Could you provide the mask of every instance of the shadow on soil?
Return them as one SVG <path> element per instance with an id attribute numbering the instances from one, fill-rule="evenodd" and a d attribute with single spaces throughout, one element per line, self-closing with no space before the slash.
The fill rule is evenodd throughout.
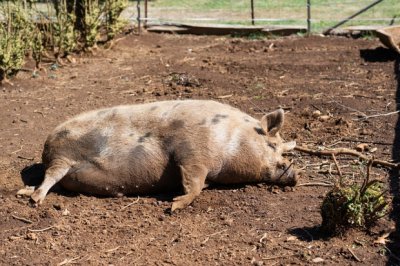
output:
<path id="1" fill-rule="evenodd" d="M 388 260 L 386 265 L 400 265 L 400 194 L 399 169 L 391 169 L 389 177 L 389 190 L 392 196 L 393 200 L 392 204 L 393 208 L 390 214 L 390 218 L 395 222 L 395 231 L 390 236 L 390 243 L 386 244 Z M 397 105 L 396 110 L 400 110 L 400 56 L 391 50 L 380 47 L 372 50 L 361 50 L 360 53 L 361 57 L 368 62 L 381 62 L 394 61 L 394 72 L 397 83 L 396 86 L 396 101 Z M 394 129 L 395 133 L 392 149 L 392 160 L 395 162 L 400 162 L 400 117 L 399 115 Z"/>
<path id="2" fill-rule="evenodd" d="M 391 242 L 387 246 L 389 254 L 388 253 L 389 259 L 387 265 L 400 265 L 400 216 L 400 194 L 399 169 L 393 169 L 390 173 L 390 182 L 389 180 L 391 196 L 393 196 L 393 209 L 390 217 L 394 220 L 395 224 L 395 232 L 391 234 Z M 395 136 L 393 145 L 392 150 L 392 159 L 396 162 L 400 162 L 400 116 L 398 116 L 395 128 Z M 397 82 L 396 95 L 397 110 L 400 110 L 400 55 L 397 55 L 394 65 L 394 69 L 396 77 Z"/>
<path id="3" fill-rule="evenodd" d="M 37 186 L 41 184 L 44 178 L 45 169 L 43 164 L 39 163 L 38 163 L 25 167 L 21 172 L 21 178 L 25 186 Z"/>
<path id="4" fill-rule="evenodd" d="M 327 234 L 322 231 L 320 226 L 318 225 L 319 226 L 307 227 L 297 228 L 293 228 L 288 230 L 288 233 L 297 237 L 299 240 L 307 242 L 311 242 L 315 240 L 327 240 L 333 236 Z"/>

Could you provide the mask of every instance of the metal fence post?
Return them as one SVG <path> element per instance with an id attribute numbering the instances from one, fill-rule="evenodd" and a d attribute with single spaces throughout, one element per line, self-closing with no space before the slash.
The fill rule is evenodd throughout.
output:
<path id="1" fill-rule="evenodd" d="M 255 20 L 254 13 L 254 0 L 251 0 L 251 19 L 252 25 L 256 25 L 255 24 L 254 18 Z"/>
<path id="2" fill-rule="evenodd" d="M 147 28 L 148 10 L 148 0 L 145 0 L 144 3 L 144 19 L 145 17 L 144 24 L 144 28 Z"/>
<path id="3" fill-rule="evenodd" d="M 137 0 L 137 14 L 138 28 L 138 32 L 140 35 L 141 31 L 141 19 L 140 0 Z"/>
<path id="4" fill-rule="evenodd" d="M 310 35 L 311 33 L 311 0 L 307 0 L 307 34 Z"/>

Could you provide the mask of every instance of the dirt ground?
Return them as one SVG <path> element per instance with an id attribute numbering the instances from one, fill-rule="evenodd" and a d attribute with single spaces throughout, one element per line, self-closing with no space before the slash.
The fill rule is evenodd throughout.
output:
<path id="1" fill-rule="evenodd" d="M 314 157 L 294 151 L 287 155 L 304 172 L 300 184 L 311 183 L 293 189 L 273 187 L 264 184 L 227 187 L 212 187 L 203 191 L 190 207 L 171 215 L 168 211 L 174 193 L 141 197 L 101 198 L 88 195 L 79 195 L 60 190 L 49 194 L 42 206 L 33 209 L 26 198 L 17 198 L 14 193 L 30 180 L 40 182 L 42 169 L 40 164 L 42 147 L 48 133 L 62 121 L 84 111 L 107 106 L 186 98 L 211 99 L 231 104 L 258 118 L 264 113 L 282 106 L 288 113 L 283 137 L 314 149 L 343 147 L 352 148 L 361 143 L 369 143 L 371 156 L 389 161 L 398 158 L 395 130 L 399 128 L 397 114 L 357 120 L 361 114 L 371 115 L 388 113 L 396 110 L 399 85 L 398 71 L 399 59 L 376 40 L 332 37 L 292 37 L 256 40 L 222 37 L 142 34 L 128 36 L 108 50 L 98 50 L 95 55 L 76 57 L 76 62 L 62 67 L 44 63 L 47 70 L 34 79 L 30 72 L 22 72 L 13 80 L 14 86 L 4 85 L 0 91 L 0 141 L 2 149 L 0 156 L 0 265 L 68 264 L 99 265 L 111 264 L 116 265 L 231 265 L 235 264 L 276 265 L 320 263 L 330 265 L 395 265 L 399 263 L 398 239 L 394 232 L 386 245 L 373 242 L 381 235 L 395 230 L 396 223 L 387 216 L 368 232 L 351 231 L 342 236 L 326 238 L 319 231 L 321 201 L 330 187 L 318 185 L 334 181 L 337 177 L 332 159 Z M 366 167 L 353 157 L 339 156 L 339 164 L 347 180 L 359 182 Z M 385 181 L 392 197 L 398 198 L 398 175 L 382 168 L 373 168 L 372 177 Z M 313 117 L 316 110 L 329 117 Z"/>

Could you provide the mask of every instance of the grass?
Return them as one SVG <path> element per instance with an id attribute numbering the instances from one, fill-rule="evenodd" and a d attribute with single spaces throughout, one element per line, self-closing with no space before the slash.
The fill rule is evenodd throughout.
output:
<path id="1" fill-rule="evenodd" d="M 250 0 L 198 0 L 194 1 L 184 0 L 154 0 L 149 2 L 149 18 L 159 22 L 194 23 L 209 23 L 250 25 Z M 278 1 L 254 0 L 255 10 L 256 25 L 293 25 L 306 26 L 306 0 L 282 0 Z M 311 0 L 311 10 L 312 28 L 314 32 L 319 32 L 328 27 L 332 26 L 343 19 L 353 14 L 374 1 L 372 0 Z M 391 24 L 400 25 L 400 0 L 385 0 L 343 26 L 366 25 L 387 25 Z M 136 1 L 130 4 L 136 6 Z"/>

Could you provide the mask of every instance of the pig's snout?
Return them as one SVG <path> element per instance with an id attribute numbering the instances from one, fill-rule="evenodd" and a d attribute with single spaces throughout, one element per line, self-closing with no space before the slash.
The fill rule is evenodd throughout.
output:
<path id="1" fill-rule="evenodd" d="M 276 175 L 275 173 L 274 183 L 279 184 L 277 185 L 291 186 L 295 186 L 297 183 L 299 176 L 299 171 L 294 168 L 292 163 L 285 161 L 286 162 L 279 163 L 277 166 Z"/>

